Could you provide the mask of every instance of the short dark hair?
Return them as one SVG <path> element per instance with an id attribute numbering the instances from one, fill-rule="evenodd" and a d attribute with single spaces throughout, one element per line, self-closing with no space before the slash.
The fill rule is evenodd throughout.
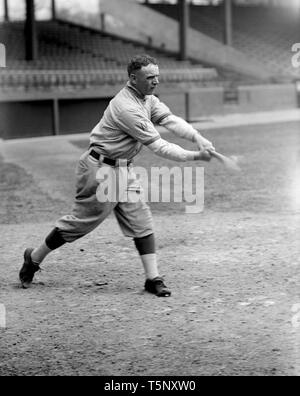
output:
<path id="1" fill-rule="evenodd" d="M 129 78 L 133 72 L 134 72 L 141 69 L 142 67 L 147 66 L 150 64 L 152 64 L 157 65 L 158 63 L 156 59 L 146 54 L 140 54 L 142 55 L 137 55 L 133 57 L 129 63 L 127 69 Z"/>

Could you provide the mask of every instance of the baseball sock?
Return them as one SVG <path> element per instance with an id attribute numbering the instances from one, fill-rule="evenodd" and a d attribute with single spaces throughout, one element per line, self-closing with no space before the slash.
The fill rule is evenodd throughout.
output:
<path id="1" fill-rule="evenodd" d="M 154 234 L 149 235 L 143 238 L 135 238 L 134 241 L 137 249 L 140 255 L 143 265 L 145 273 L 146 279 L 153 279 L 159 276 L 157 258 L 155 251 L 155 241 Z"/>
<path id="2" fill-rule="evenodd" d="M 153 279 L 159 276 L 157 261 L 157 257 L 156 254 L 150 254 L 146 255 L 140 256 L 143 264 L 146 279 Z"/>
<path id="3" fill-rule="evenodd" d="M 41 264 L 42 262 L 45 258 L 52 250 L 48 248 L 48 247 L 45 242 L 38 248 L 37 248 L 32 252 L 31 257 L 32 261 L 36 264 Z"/>
<path id="4" fill-rule="evenodd" d="M 44 243 L 38 248 L 33 251 L 31 255 L 32 261 L 37 264 L 41 264 L 48 254 L 54 250 L 57 249 L 66 243 L 66 242 L 62 237 L 57 228 L 55 228 L 47 237 Z"/>

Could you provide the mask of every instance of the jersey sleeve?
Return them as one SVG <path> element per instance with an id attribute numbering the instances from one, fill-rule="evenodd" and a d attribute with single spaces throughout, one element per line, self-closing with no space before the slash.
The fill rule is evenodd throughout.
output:
<path id="1" fill-rule="evenodd" d="M 169 142 L 161 138 L 154 142 L 147 147 L 158 156 L 176 161 L 183 162 L 187 161 L 191 161 L 199 159 L 199 152 L 186 150 L 179 146 L 175 144 Z"/>
<path id="2" fill-rule="evenodd" d="M 126 133 L 141 143 L 147 146 L 156 141 L 160 139 L 160 134 L 155 128 L 153 124 L 142 112 L 140 113 L 133 109 L 127 109 L 121 113 L 118 122 L 118 127 Z"/>
<path id="3" fill-rule="evenodd" d="M 172 113 L 168 107 L 155 96 L 153 94 L 152 98 L 151 109 L 151 121 L 155 124 L 159 124 L 167 117 L 171 115 L 172 115 Z"/>

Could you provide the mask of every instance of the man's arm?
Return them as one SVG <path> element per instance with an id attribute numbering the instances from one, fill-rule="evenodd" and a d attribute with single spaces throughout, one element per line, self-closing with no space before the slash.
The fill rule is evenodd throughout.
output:
<path id="1" fill-rule="evenodd" d="M 211 158 L 210 154 L 206 151 L 201 150 L 199 151 L 189 151 L 184 149 L 178 145 L 169 142 L 161 138 L 159 133 L 155 128 L 152 122 L 143 115 L 138 113 L 135 109 L 128 109 L 122 113 L 119 118 L 119 123 L 122 130 L 147 147 L 159 156 L 169 159 L 183 162 L 187 161 L 200 160 L 209 161 Z"/>
<path id="2" fill-rule="evenodd" d="M 200 134 L 200 132 L 195 129 L 188 123 L 183 119 L 177 116 L 173 115 L 169 115 L 163 119 L 160 123 L 161 126 L 163 126 L 175 134 L 180 137 L 196 143 L 200 151 L 205 150 L 215 150 L 211 142 L 209 141 Z"/>
<path id="3" fill-rule="evenodd" d="M 157 155 L 165 158 L 180 162 L 192 161 L 197 160 L 209 161 L 211 159 L 211 155 L 205 151 L 190 151 L 184 149 L 178 145 L 169 142 L 161 138 L 152 143 L 146 146 Z"/>

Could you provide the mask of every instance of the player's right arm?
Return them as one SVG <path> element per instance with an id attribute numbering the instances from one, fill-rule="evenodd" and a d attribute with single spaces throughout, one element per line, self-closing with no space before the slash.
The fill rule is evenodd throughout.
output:
<path id="1" fill-rule="evenodd" d="M 165 158 L 180 162 L 192 161 L 197 160 L 209 161 L 211 159 L 211 155 L 206 151 L 190 151 L 184 149 L 178 145 L 171 143 L 167 141 L 162 138 L 160 138 L 152 143 L 146 146 L 157 155 Z"/>
<path id="2" fill-rule="evenodd" d="M 202 151 L 192 151 L 186 150 L 176 144 L 171 143 L 163 139 L 150 120 L 142 113 L 137 112 L 134 108 L 132 109 L 128 109 L 120 115 L 118 123 L 120 128 L 135 139 L 140 142 L 157 155 L 171 160 L 183 162 L 187 161 L 200 160 L 208 161 L 211 157 L 209 153 Z"/>

